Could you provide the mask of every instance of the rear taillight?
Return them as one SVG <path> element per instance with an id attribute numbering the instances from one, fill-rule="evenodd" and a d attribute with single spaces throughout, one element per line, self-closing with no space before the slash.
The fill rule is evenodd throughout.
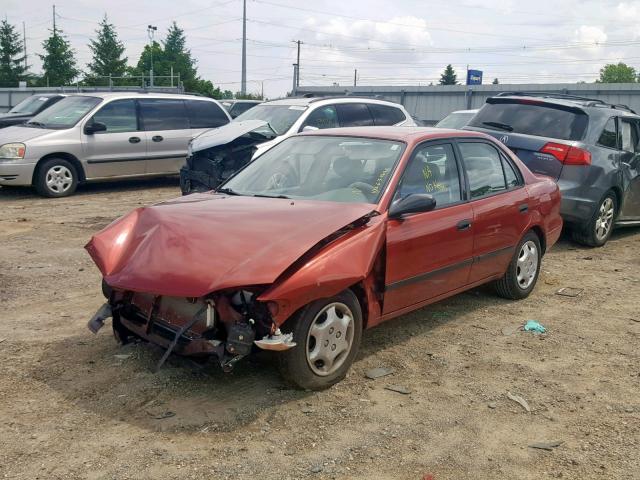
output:
<path id="1" fill-rule="evenodd" d="M 539 151 L 542 153 L 549 154 L 553 156 L 565 165 L 591 165 L 591 154 L 587 150 L 559 143 L 549 142 L 543 146 L 543 148 Z"/>

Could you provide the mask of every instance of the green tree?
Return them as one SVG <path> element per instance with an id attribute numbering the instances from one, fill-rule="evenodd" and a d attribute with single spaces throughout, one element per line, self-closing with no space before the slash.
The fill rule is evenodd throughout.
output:
<path id="1" fill-rule="evenodd" d="M 439 83 L 441 85 L 456 85 L 458 84 L 457 80 L 457 76 L 451 64 L 448 64 L 441 76 Z"/>
<path id="2" fill-rule="evenodd" d="M 43 74 L 40 80 L 41 85 L 60 86 L 71 83 L 80 73 L 76 66 L 77 65 L 73 50 L 61 31 L 54 29 L 50 37 L 46 39 L 43 43 L 44 54 L 38 55 L 42 61 Z"/>
<path id="3" fill-rule="evenodd" d="M 497 85 L 499 84 L 499 80 L 498 78 L 494 78 L 494 81 L 493 79 L 492 84 Z"/>
<path id="4" fill-rule="evenodd" d="M 609 64 L 600 69 L 600 78 L 595 82 L 600 83 L 636 83 L 638 75 L 634 67 L 629 66 L 621 62 L 617 64 Z"/>
<path id="5" fill-rule="evenodd" d="M 124 57 L 125 48 L 123 44 L 119 39 L 114 25 L 108 22 L 106 13 L 96 31 L 97 37 L 89 42 L 89 47 L 93 55 L 92 61 L 87 66 L 89 71 L 85 83 L 96 85 L 104 85 L 108 84 L 108 78 L 103 77 L 115 76 L 118 77 L 125 75 L 127 67 L 127 57 Z"/>
<path id="6" fill-rule="evenodd" d="M 17 87 L 19 81 L 27 78 L 27 68 L 24 64 L 24 46 L 20 36 L 13 25 L 12 25 L 5 19 L 0 22 L 0 87 Z"/>

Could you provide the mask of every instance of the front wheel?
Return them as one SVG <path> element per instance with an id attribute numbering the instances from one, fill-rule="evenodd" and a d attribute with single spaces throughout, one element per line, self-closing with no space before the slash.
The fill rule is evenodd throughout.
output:
<path id="1" fill-rule="evenodd" d="M 514 255 L 510 263 L 504 276 L 496 282 L 496 289 L 499 296 L 510 299 L 522 299 L 528 297 L 532 290 L 533 290 L 538 279 L 542 255 L 539 238 L 534 232 L 529 231 L 522 239 L 516 248 Z"/>
<path id="2" fill-rule="evenodd" d="M 34 185 L 38 193 L 43 196 L 50 197 L 63 197 L 71 195 L 75 192 L 78 182 L 78 172 L 72 163 L 65 159 L 51 158 L 38 165 L 38 169 L 34 181 Z"/>
<path id="3" fill-rule="evenodd" d="M 608 192 L 601 201 L 592 218 L 583 228 L 577 227 L 572 231 L 572 236 L 575 241 L 586 246 L 597 247 L 603 246 L 609 239 L 613 230 L 613 226 L 617 213 L 617 199 L 613 192 Z"/>
<path id="4" fill-rule="evenodd" d="M 297 346 L 279 354 L 279 363 L 280 371 L 284 379 L 300 388 L 312 390 L 321 390 L 329 387 L 343 379 L 353 362 L 360 344 L 363 325 L 361 307 L 357 298 L 350 289 L 331 298 L 319 300 L 311 303 L 284 325 L 283 330 L 292 333 Z"/>

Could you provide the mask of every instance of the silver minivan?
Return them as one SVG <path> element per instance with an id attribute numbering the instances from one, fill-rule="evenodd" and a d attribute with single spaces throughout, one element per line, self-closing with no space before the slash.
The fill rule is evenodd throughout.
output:
<path id="1" fill-rule="evenodd" d="M 228 124 L 232 118 L 219 103 L 212 99 L 187 95 L 150 93 L 109 93 L 80 94 L 68 96 L 34 117 L 26 124 L 0 129 L 0 185 L 33 185 L 42 196 L 61 197 L 73 194 L 78 183 L 119 178 L 177 174 L 185 162 L 189 141 L 206 130 Z"/>

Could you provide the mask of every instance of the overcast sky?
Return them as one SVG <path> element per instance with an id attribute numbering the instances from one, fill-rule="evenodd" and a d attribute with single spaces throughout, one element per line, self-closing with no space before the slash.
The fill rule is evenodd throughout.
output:
<path id="1" fill-rule="evenodd" d="M 640 67 L 640 2 L 557 0 L 517 1 L 513 0 L 346 0 L 309 1 L 275 0 L 247 0 L 248 91 L 260 92 L 262 80 L 267 97 L 281 96 L 291 89 L 292 67 L 296 53 L 295 40 L 302 40 L 301 67 L 301 85 L 353 84 L 354 69 L 358 70 L 358 85 L 411 85 L 437 83 L 444 66 L 452 62 L 460 80 L 464 81 L 466 65 L 484 71 L 484 83 L 489 83 L 496 77 L 503 83 L 529 83 L 594 81 L 602 64 L 621 61 Z M 126 46 L 130 64 L 135 64 L 147 39 L 146 26 L 150 23 L 158 26 L 157 40 L 163 38 L 170 23 L 174 20 L 185 30 L 188 45 L 198 63 L 198 74 L 224 89 L 239 91 L 240 83 L 242 22 L 242 0 L 157 0 L 145 3 L 128 0 L 56 1 L 57 23 L 74 46 L 81 69 L 91 60 L 87 43 L 105 12 L 116 26 L 120 37 Z M 41 69 L 36 56 L 52 25 L 52 3 L 41 0 L 2 0 L 1 12 L 22 31 L 22 21 L 26 24 L 29 61 L 36 73 Z"/>

